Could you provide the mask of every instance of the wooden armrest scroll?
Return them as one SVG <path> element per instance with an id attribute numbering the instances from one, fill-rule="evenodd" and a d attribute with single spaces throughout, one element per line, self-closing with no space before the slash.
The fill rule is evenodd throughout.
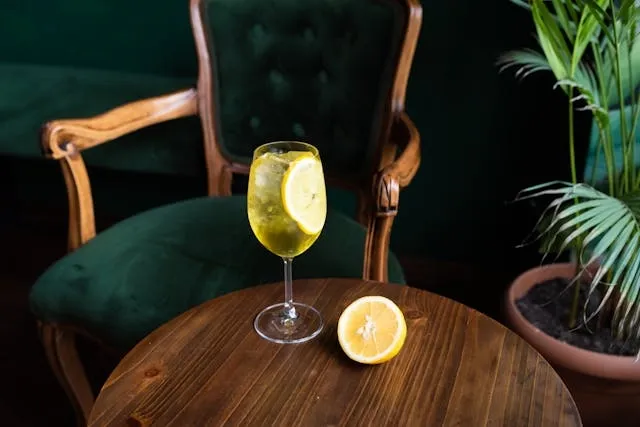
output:
<path id="1" fill-rule="evenodd" d="M 192 88 L 165 95 L 129 103 L 94 117 L 82 119 L 54 120 L 45 124 L 42 131 L 42 147 L 46 156 L 55 159 L 59 159 L 112 140 L 145 127 L 178 118 L 196 115 L 198 111 L 197 91 Z"/>
<path id="2" fill-rule="evenodd" d="M 420 136 L 418 130 L 406 113 L 402 112 L 397 115 L 392 127 L 391 138 L 392 142 L 403 151 L 391 164 L 384 168 L 380 172 L 376 181 L 376 194 L 377 216 L 395 216 L 397 213 L 400 189 L 407 186 L 411 181 L 419 168 L 421 158 L 420 141 Z"/>

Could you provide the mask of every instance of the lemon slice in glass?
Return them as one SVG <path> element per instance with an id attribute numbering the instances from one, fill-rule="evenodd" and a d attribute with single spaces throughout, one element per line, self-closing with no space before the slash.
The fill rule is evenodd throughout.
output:
<path id="1" fill-rule="evenodd" d="M 406 336 L 406 323 L 402 311 L 393 301 L 381 296 L 366 296 L 356 300 L 345 309 L 339 318 L 337 332 L 340 345 L 347 356 L 354 361 L 366 364 L 378 364 L 388 361 L 397 355 L 403 346 Z"/>
<path id="2" fill-rule="evenodd" d="M 327 209 L 325 185 L 321 162 L 310 153 L 300 153 L 290 164 L 283 177 L 281 188 L 281 194 L 284 209 L 288 216 L 294 220 L 305 234 L 311 235 L 320 233 L 325 223 Z"/>

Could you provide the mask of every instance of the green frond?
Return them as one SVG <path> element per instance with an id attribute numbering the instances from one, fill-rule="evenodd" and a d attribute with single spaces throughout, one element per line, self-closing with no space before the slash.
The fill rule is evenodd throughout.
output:
<path id="1" fill-rule="evenodd" d="M 606 9 L 609 5 L 611 0 L 581 0 L 584 5 L 578 27 L 575 44 L 574 53 L 580 60 L 590 42 L 598 38 L 601 31 L 609 42 L 615 43 L 612 33 L 609 29 L 607 23 L 611 18 Z"/>
<path id="2" fill-rule="evenodd" d="M 557 17 L 552 14 L 547 6 L 545 1 L 541 0 L 532 0 L 532 14 L 536 28 L 539 44 L 557 80 L 565 79 L 571 75 L 571 51 L 567 42 L 566 34 L 564 34 L 558 21 Z"/>
<path id="3" fill-rule="evenodd" d="M 554 241 L 561 241 L 560 250 L 578 244 L 582 248 L 580 259 L 583 269 L 589 266 L 598 265 L 590 281 L 590 295 L 604 283 L 608 286 L 604 299 L 591 317 L 596 315 L 616 290 L 617 296 L 613 319 L 614 330 L 620 338 L 640 335 L 640 192 L 630 193 L 618 199 L 585 184 L 575 184 L 556 182 L 533 187 L 525 191 L 524 198 L 532 197 L 553 196 L 553 200 L 548 205 L 553 208 L 546 212 L 551 215 L 550 225 L 540 232 Z M 585 321 L 589 319 L 584 311 Z"/>
<path id="4" fill-rule="evenodd" d="M 528 1 L 524 0 L 509 0 L 513 3 L 525 9 L 530 10 L 531 10 L 531 7 Z"/>
<path id="5" fill-rule="evenodd" d="M 637 89 L 640 84 L 640 37 L 632 36 L 634 37 L 626 37 L 621 40 L 619 49 L 620 61 L 622 65 L 620 69 L 620 79 L 624 96 L 630 96 L 633 91 Z M 614 106 L 618 105 L 620 101 L 616 87 L 617 82 L 613 67 L 613 61 L 615 57 L 614 47 L 610 45 L 606 45 L 606 54 L 608 66 L 605 70 L 605 76 L 608 86 L 608 94 L 607 105 Z"/>
<path id="6" fill-rule="evenodd" d="M 500 67 L 498 72 L 502 72 L 510 68 L 517 68 L 515 74 L 516 78 L 522 79 L 538 71 L 552 71 L 550 66 L 545 57 L 541 53 L 527 49 L 507 52 L 499 57 L 497 64 Z"/>
<path id="7" fill-rule="evenodd" d="M 551 1 L 554 13 L 551 14 L 556 18 L 559 25 L 562 29 L 566 38 L 568 39 L 570 43 L 573 43 L 577 34 L 576 33 L 576 27 L 571 18 L 570 10 L 572 9 L 571 3 L 567 4 L 564 0 L 549 0 Z"/>
<path id="8" fill-rule="evenodd" d="M 566 12 L 569 18 L 568 22 L 564 22 L 563 26 L 566 29 L 568 23 L 568 29 L 571 34 L 575 34 L 577 26 L 576 23 L 578 20 L 577 16 L 580 12 L 580 8 L 576 2 L 564 0 L 560 0 L 560 3 L 566 8 Z M 526 10 L 531 11 L 532 7 L 529 0 L 509 0 L 514 4 Z M 552 14 L 555 20 L 560 24 L 560 19 L 556 16 Z"/>

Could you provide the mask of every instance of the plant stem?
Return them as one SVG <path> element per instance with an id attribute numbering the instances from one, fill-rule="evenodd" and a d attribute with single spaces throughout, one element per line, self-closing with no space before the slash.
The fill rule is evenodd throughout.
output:
<path id="1" fill-rule="evenodd" d="M 632 107 L 633 118 L 630 132 L 628 136 L 628 142 L 630 151 L 629 154 L 633 167 L 632 174 L 633 178 L 632 179 L 633 183 L 632 190 L 637 191 L 640 187 L 640 175 L 638 175 L 635 166 L 635 161 L 636 129 L 637 128 L 640 109 L 637 102 L 636 93 L 636 88 L 631 86 L 630 99 L 631 97 L 630 104 Z M 629 79 L 632 83 L 634 80 L 633 69 L 631 61 L 632 55 L 632 50 L 636 36 L 628 35 L 627 49 L 628 49 L 627 56 Z"/>
<path id="2" fill-rule="evenodd" d="M 577 172 L 575 156 L 575 147 L 574 140 L 575 136 L 574 125 L 573 91 L 573 88 L 569 88 L 568 114 L 569 124 L 569 145 L 570 163 L 572 183 L 575 185 L 577 184 Z M 577 282 L 574 292 L 569 319 L 569 328 L 573 328 L 576 323 L 578 307 L 580 286 Z M 579 268 L 580 263 L 576 262 L 576 275 Z M 581 251 L 581 238 L 578 245 L 578 251 Z"/>
<path id="3" fill-rule="evenodd" d="M 640 189 L 640 174 L 637 174 L 635 166 L 635 144 L 636 142 L 635 133 L 638 123 L 640 109 L 634 100 L 633 102 L 633 117 L 632 130 L 630 136 L 629 135 L 631 150 L 630 157 L 634 163 L 633 176 L 634 174 L 634 182 L 633 189 L 634 191 Z"/>
<path id="4" fill-rule="evenodd" d="M 569 124 L 569 152 L 570 158 L 571 178 L 574 185 L 578 183 L 577 175 L 576 160 L 575 156 L 574 131 L 574 120 L 573 95 L 573 88 L 569 88 L 569 100 L 568 104 Z"/>
<path id="5" fill-rule="evenodd" d="M 598 145 L 603 151 L 607 175 L 608 186 L 609 190 L 609 195 L 614 196 L 616 191 L 615 172 L 615 160 L 610 143 L 613 139 L 611 126 L 607 124 L 606 131 L 597 114 L 593 114 L 593 118 L 599 130 L 599 138 Z M 602 96 L 602 99 L 606 101 L 602 107 L 605 107 L 608 115 L 608 106 L 607 101 L 609 98 L 609 81 L 603 78 L 605 74 L 603 61 L 598 42 L 591 41 L 590 43 L 592 50 L 598 78 L 598 82 Z M 594 165 L 594 175 L 597 163 L 597 161 Z M 595 181 L 594 177 L 591 181 Z"/>
<path id="6" fill-rule="evenodd" d="M 622 154 L 623 176 L 622 195 L 630 190 L 634 183 L 632 182 L 633 158 L 629 159 L 629 150 L 627 138 L 626 117 L 624 95 L 622 86 L 620 52 L 620 35 L 618 29 L 618 23 L 616 9 L 614 5 L 611 9 L 613 22 L 612 29 L 614 45 L 614 71 L 620 111 L 620 134 L 622 146 Z"/>
<path id="7" fill-rule="evenodd" d="M 594 187 L 595 187 L 597 183 L 596 180 L 596 176 L 598 161 L 599 163 L 600 159 L 601 148 L 599 143 L 595 150 L 595 154 L 593 163 L 591 168 L 589 184 Z M 598 132 L 598 135 L 600 139 L 600 132 Z"/>
<path id="8" fill-rule="evenodd" d="M 638 107 L 636 97 L 636 88 L 631 85 L 630 96 L 630 104 L 632 107 L 632 112 L 633 118 L 630 133 L 628 136 L 628 142 L 630 151 L 629 154 L 633 168 L 631 172 L 632 178 L 632 191 L 637 189 L 635 163 L 635 136 L 638 119 Z M 633 83 L 634 77 L 632 63 L 632 52 L 635 41 L 635 28 L 632 28 L 626 36 L 627 38 L 627 69 L 629 76 L 629 81 Z"/>
<path id="9" fill-rule="evenodd" d="M 572 300 L 569 319 L 569 323 L 568 325 L 569 329 L 573 329 L 577 323 L 578 310 L 579 306 L 580 286 L 581 284 L 579 280 L 576 280 Z M 575 277 L 577 277 L 580 272 L 580 262 L 576 262 Z"/>

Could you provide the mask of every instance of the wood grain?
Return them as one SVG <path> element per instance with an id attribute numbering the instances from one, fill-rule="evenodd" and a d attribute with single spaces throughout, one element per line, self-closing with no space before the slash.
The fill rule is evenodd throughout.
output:
<path id="1" fill-rule="evenodd" d="M 283 299 L 283 284 L 255 287 L 211 300 L 170 321 L 143 340 L 122 360 L 105 384 L 92 409 L 89 425 L 180 426 L 256 425 L 317 426 L 361 425 L 390 426 L 582 426 L 572 398 L 557 374 L 534 349 L 507 329 L 486 316 L 455 302 L 415 288 L 351 279 L 297 280 L 294 285 L 295 300 L 312 304 L 320 310 L 325 320 L 325 329 L 317 340 L 298 345 L 277 345 L 262 339 L 253 331 L 253 318 L 264 306 Z M 366 366 L 350 361 L 340 349 L 336 335 L 336 324 L 342 310 L 357 297 L 374 294 L 386 296 L 394 300 L 404 312 L 408 328 L 407 340 L 399 355 L 382 366 Z"/>

